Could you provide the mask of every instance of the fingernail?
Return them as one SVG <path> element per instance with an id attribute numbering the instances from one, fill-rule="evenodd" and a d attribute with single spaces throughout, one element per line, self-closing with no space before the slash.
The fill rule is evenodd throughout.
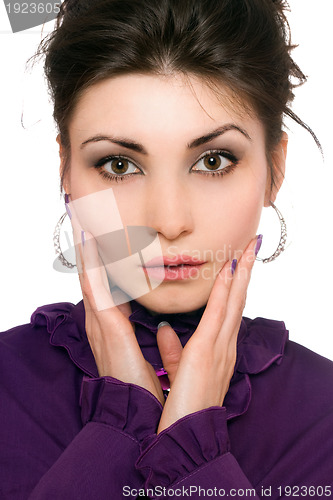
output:
<path id="1" fill-rule="evenodd" d="M 81 232 L 81 239 L 82 247 L 84 247 L 85 243 L 85 233 L 82 229 Z"/>
<path id="2" fill-rule="evenodd" d="M 255 255 L 256 257 L 261 247 L 263 236 L 264 235 L 260 234 L 257 237 L 257 241 L 255 249 Z"/>
<path id="3" fill-rule="evenodd" d="M 68 204 L 69 202 L 69 195 L 66 193 L 64 196 L 65 201 L 65 205 L 66 211 L 71 221 L 72 218 L 72 215 Z"/>
<path id="4" fill-rule="evenodd" d="M 233 259 L 231 266 L 231 271 L 232 275 L 233 275 L 236 269 L 237 263 L 237 259 Z"/>
<path id="5" fill-rule="evenodd" d="M 168 322 L 164 321 L 163 321 L 159 323 L 157 327 L 157 329 L 158 329 L 164 326 L 171 326 Z"/>

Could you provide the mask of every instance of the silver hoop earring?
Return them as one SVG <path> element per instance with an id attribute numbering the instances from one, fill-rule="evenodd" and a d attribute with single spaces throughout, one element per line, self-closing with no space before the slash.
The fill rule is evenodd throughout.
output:
<path id="1" fill-rule="evenodd" d="M 60 242 L 60 233 L 61 227 L 67 215 L 66 211 L 60 218 L 57 224 L 56 223 L 55 229 L 53 235 L 53 241 L 56 255 L 62 264 L 62 265 L 71 269 L 75 268 L 76 266 L 77 265 L 73 264 L 66 259 L 63 254 L 61 249 Z"/>
<path id="2" fill-rule="evenodd" d="M 256 260 L 261 261 L 264 263 L 268 263 L 273 261 L 274 260 L 285 250 L 285 246 L 287 238 L 287 230 L 286 223 L 281 213 L 274 204 L 274 203 L 270 201 L 270 205 L 273 207 L 279 218 L 280 225 L 281 227 L 281 231 L 280 240 L 277 248 L 273 254 L 269 257 L 264 259 L 257 257 Z"/>

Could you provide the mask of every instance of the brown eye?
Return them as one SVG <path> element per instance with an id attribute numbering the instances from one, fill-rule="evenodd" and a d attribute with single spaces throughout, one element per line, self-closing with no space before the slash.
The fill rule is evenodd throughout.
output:
<path id="1" fill-rule="evenodd" d="M 99 170 L 99 174 L 106 178 L 108 180 L 116 181 L 130 178 L 133 175 L 142 174 L 141 169 L 134 164 L 131 160 L 125 157 L 119 156 L 108 156 L 102 158 L 94 164 L 94 167 Z"/>
<path id="2" fill-rule="evenodd" d="M 126 173 L 129 167 L 129 161 L 125 159 L 121 158 L 123 159 L 118 158 L 111 161 L 111 168 L 112 172 L 118 174 L 122 174 Z"/>
<path id="3" fill-rule="evenodd" d="M 203 163 L 206 168 L 210 170 L 214 170 L 219 168 L 221 165 L 221 156 L 218 154 L 209 154 L 211 155 L 207 155 L 203 160 Z"/>
<path id="4" fill-rule="evenodd" d="M 226 151 L 211 151 L 202 156 L 192 168 L 192 171 L 214 175 L 227 173 L 232 167 L 237 165 L 238 159 L 232 154 Z"/>

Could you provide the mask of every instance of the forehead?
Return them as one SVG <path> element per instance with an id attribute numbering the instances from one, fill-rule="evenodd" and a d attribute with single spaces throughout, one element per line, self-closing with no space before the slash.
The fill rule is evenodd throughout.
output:
<path id="1" fill-rule="evenodd" d="M 165 76 L 153 75 L 130 74 L 110 78 L 97 83 L 85 91 L 78 102 L 69 125 L 69 132 L 72 140 L 74 136 L 80 140 L 85 138 L 87 134 L 96 133 L 108 133 L 112 132 L 146 142 L 162 135 L 166 138 L 180 137 L 188 140 L 212 129 L 227 123 L 232 123 L 245 127 L 255 135 L 264 131 L 253 110 L 239 99 L 236 100 L 230 89 L 218 84 L 210 85 L 201 78 L 187 75 L 175 74 Z"/>

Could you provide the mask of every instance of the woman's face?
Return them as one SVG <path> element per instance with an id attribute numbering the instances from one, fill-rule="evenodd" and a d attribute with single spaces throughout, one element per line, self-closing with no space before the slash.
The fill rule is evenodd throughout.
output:
<path id="1" fill-rule="evenodd" d="M 176 265 L 176 256 L 191 257 L 203 263 L 195 266 L 181 265 L 172 268 L 161 265 L 148 269 L 160 284 L 136 299 L 147 308 L 157 312 L 172 313 L 192 311 L 206 304 L 216 275 L 227 260 L 238 258 L 256 233 L 263 205 L 268 205 L 271 195 L 265 148 L 264 128 L 255 115 L 233 111 L 226 105 L 199 79 L 191 77 L 186 81 L 180 76 L 125 75 L 103 81 L 89 88 L 79 101 L 69 126 L 71 153 L 70 167 L 63 186 L 73 200 L 106 190 L 113 195 L 123 226 L 151 227 L 159 236 L 160 250 L 158 256 L 170 257 Z M 112 221 L 114 208 L 106 202 L 92 214 L 97 220 Z"/>

